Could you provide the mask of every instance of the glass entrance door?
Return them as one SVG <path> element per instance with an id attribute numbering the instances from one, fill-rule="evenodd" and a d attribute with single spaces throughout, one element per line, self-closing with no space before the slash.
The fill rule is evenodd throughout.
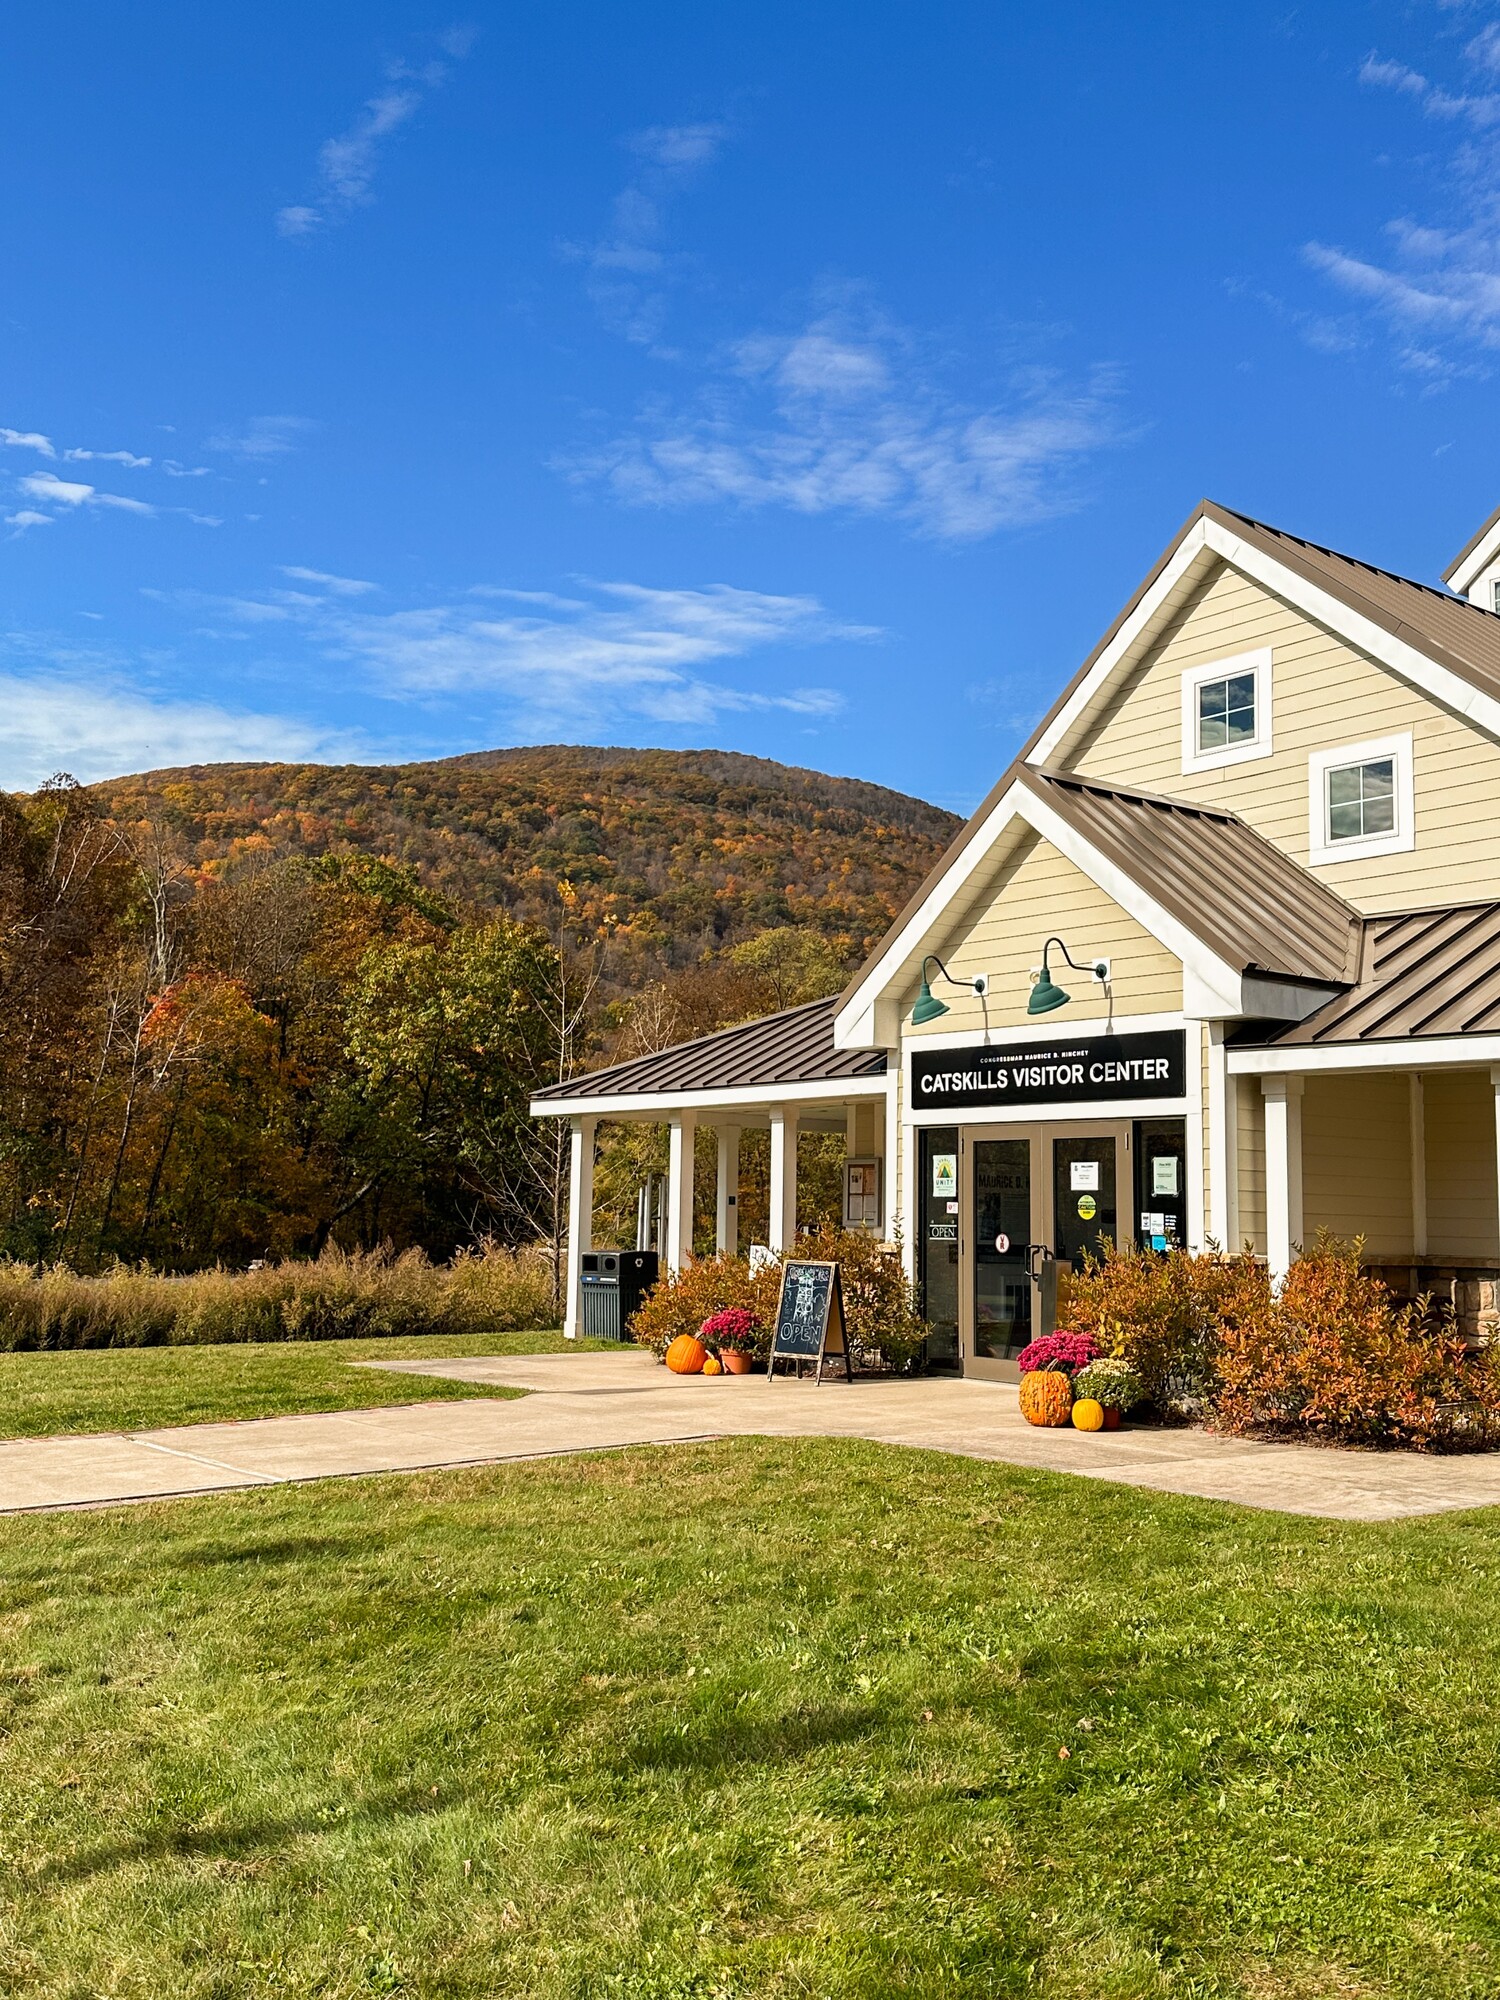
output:
<path id="1" fill-rule="evenodd" d="M 960 1281 L 960 1133 L 956 1128 L 930 1128 L 921 1134 L 920 1159 L 918 1266 L 925 1316 L 931 1328 L 926 1354 L 927 1366 L 950 1370 L 959 1367 Z"/>
<path id="2" fill-rule="evenodd" d="M 1117 1243 L 1117 1149 L 1114 1134 L 1059 1137 L 1053 1140 L 1053 1248 L 1058 1261 L 1082 1271 L 1086 1252 L 1098 1257 L 1103 1237 Z"/>
<path id="3" fill-rule="evenodd" d="M 1032 1208 L 1031 1137 L 1026 1136 L 976 1140 L 969 1149 L 972 1177 L 974 1319 L 972 1352 L 979 1360 L 1012 1361 L 1032 1337 L 1032 1284 L 1028 1268 Z"/>

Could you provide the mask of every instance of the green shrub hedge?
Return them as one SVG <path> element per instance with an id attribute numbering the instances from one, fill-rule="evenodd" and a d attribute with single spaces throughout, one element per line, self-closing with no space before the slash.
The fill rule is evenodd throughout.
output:
<path id="1" fill-rule="evenodd" d="M 82 1276 L 61 1265 L 39 1271 L 22 1263 L 0 1262 L 0 1351 L 25 1351 L 531 1330 L 555 1324 L 549 1260 L 542 1250 L 474 1252 L 446 1266 L 432 1266 L 420 1252 L 350 1254 L 332 1248 L 313 1261 L 287 1262 L 239 1272 L 217 1269 L 184 1275 L 165 1275 L 142 1268 L 120 1267 L 98 1276 Z"/>

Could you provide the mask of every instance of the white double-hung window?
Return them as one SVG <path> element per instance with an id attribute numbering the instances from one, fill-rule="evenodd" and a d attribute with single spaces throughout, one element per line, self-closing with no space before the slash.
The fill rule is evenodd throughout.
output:
<path id="1" fill-rule="evenodd" d="M 1182 677 L 1182 760 L 1184 773 L 1205 770 L 1271 754 L 1271 649 L 1263 649 L 1187 670 Z"/>
<path id="2" fill-rule="evenodd" d="M 1412 736 L 1407 733 L 1314 753 L 1309 760 L 1310 859 L 1315 864 L 1372 857 L 1410 850 L 1415 845 Z"/>

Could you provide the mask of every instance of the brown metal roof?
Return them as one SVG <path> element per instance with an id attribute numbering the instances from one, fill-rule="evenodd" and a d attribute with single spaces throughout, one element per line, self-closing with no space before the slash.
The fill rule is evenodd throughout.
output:
<path id="1" fill-rule="evenodd" d="M 1289 568 L 1322 587 L 1367 618 L 1490 695 L 1500 697 L 1500 617 L 1447 590 L 1423 584 L 1357 560 L 1205 501 L 1201 511 L 1264 549 Z"/>
<path id="2" fill-rule="evenodd" d="M 1073 773 L 1026 768 L 1019 775 L 1024 783 L 1046 800 L 1089 844 L 1128 873 L 1136 883 L 1232 969 L 1292 980 L 1343 983 L 1357 976 L 1361 927 L 1359 913 L 1233 813 L 1081 777 Z"/>
<path id="3" fill-rule="evenodd" d="M 1500 1033 L 1500 903 L 1487 902 L 1365 919 L 1364 975 L 1349 991 L 1333 999 L 1306 1020 L 1263 1036 L 1235 1038 L 1260 1045 L 1299 1046 Z"/>
<path id="4" fill-rule="evenodd" d="M 835 1049 L 832 1033 L 837 997 L 814 1001 L 534 1091 L 534 1101 L 756 1087 L 883 1075 L 887 1066 L 884 1051 Z"/>

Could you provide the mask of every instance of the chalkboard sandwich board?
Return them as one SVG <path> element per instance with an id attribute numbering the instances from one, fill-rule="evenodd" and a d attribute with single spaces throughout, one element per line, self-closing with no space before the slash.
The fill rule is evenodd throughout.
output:
<path id="1" fill-rule="evenodd" d="M 837 1261 L 791 1259 L 784 1263 L 778 1309 L 768 1363 L 768 1379 L 774 1379 L 778 1361 L 793 1361 L 800 1377 L 803 1362 L 816 1361 L 815 1381 L 821 1382 L 825 1357 L 842 1358 L 847 1380 L 853 1381 L 852 1364 Z"/>

